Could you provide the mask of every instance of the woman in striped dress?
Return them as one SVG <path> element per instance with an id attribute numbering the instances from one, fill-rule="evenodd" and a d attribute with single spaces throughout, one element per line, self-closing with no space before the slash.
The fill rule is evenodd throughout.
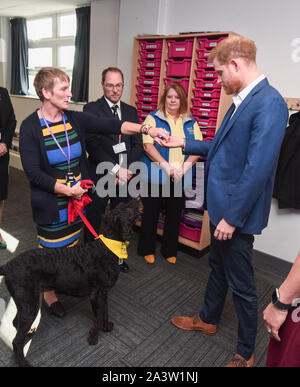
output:
<path id="1" fill-rule="evenodd" d="M 65 246 L 69 247 L 74 245 L 78 242 L 82 225 L 79 217 L 69 225 L 67 211 L 70 198 L 81 199 L 82 195 L 88 191 L 80 187 L 80 179 L 88 179 L 84 135 L 85 131 L 96 134 L 125 134 L 148 133 L 159 143 L 168 139 L 168 134 L 165 130 L 113 119 L 101 118 L 84 112 L 68 111 L 69 100 L 72 95 L 69 88 L 70 84 L 68 75 L 59 69 L 47 67 L 41 69 L 35 77 L 34 84 L 37 94 L 42 102 L 42 106 L 23 121 L 20 128 L 20 152 L 23 168 L 30 182 L 32 211 L 34 220 L 37 226 L 39 246 L 43 248 L 55 248 Z M 46 291 L 44 295 L 44 303 L 46 310 L 55 315 L 61 317 L 65 314 L 63 306 L 58 300 L 54 291 Z"/>

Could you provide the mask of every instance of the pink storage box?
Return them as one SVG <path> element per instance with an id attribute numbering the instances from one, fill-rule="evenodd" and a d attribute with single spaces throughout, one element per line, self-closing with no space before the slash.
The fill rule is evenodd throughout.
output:
<path id="1" fill-rule="evenodd" d="M 199 59 L 206 59 L 207 61 L 207 58 L 209 55 L 211 51 L 212 50 L 208 49 L 200 48 L 201 49 L 197 49 L 196 51 Z"/>
<path id="2" fill-rule="evenodd" d="M 221 88 L 220 84 L 218 83 L 217 79 L 195 79 L 194 81 L 196 88 Z"/>
<path id="3" fill-rule="evenodd" d="M 162 53 L 162 51 L 160 50 L 149 51 L 145 50 L 140 50 L 140 55 L 141 59 L 150 60 L 157 59 L 161 59 Z"/>
<path id="4" fill-rule="evenodd" d="M 152 68 L 153 69 L 149 68 L 139 68 L 138 70 L 140 74 L 140 75 L 145 76 L 152 76 L 159 77 L 160 75 L 160 69 Z"/>
<path id="5" fill-rule="evenodd" d="M 165 86 L 166 86 L 171 82 L 177 82 L 183 86 L 187 94 L 188 94 L 189 82 L 189 78 L 176 79 L 172 78 L 164 78 Z"/>
<path id="6" fill-rule="evenodd" d="M 209 48 L 211 49 L 215 47 L 219 42 L 225 38 L 225 36 L 217 38 L 198 38 L 198 40 L 200 48 L 204 48 L 205 49 Z"/>
<path id="7" fill-rule="evenodd" d="M 221 89 L 214 89 L 204 88 L 198 89 L 194 88 L 193 90 L 195 98 L 214 98 L 219 99 L 220 97 Z"/>
<path id="8" fill-rule="evenodd" d="M 188 76 L 190 75 L 191 63 L 191 59 L 176 60 L 168 59 L 166 61 L 167 68 L 166 75 L 169 76 L 174 76 L 183 77 Z"/>
<path id="9" fill-rule="evenodd" d="M 146 110 L 137 109 L 138 115 L 138 116 L 142 122 L 143 122 L 148 115 L 149 114 L 149 110 L 147 111 L 148 110 L 144 111 Z"/>
<path id="10" fill-rule="evenodd" d="M 181 222 L 180 225 L 179 231 L 179 235 L 183 237 L 197 242 L 200 241 L 201 231 L 201 229 L 200 228 L 192 227 L 187 226 L 185 223 Z"/>
<path id="11" fill-rule="evenodd" d="M 136 87 L 138 91 L 138 93 L 143 93 L 155 95 L 158 95 L 159 88 L 158 86 L 136 85 Z"/>
<path id="12" fill-rule="evenodd" d="M 148 104 L 143 102 L 136 102 L 136 105 L 138 110 L 149 111 L 149 112 L 155 110 L 156 110 L 157 106 L 157 104 L 156 103 L 152 104 Z"/>
<path id="13" fill-rule="evenodd" d="M 200 69 L 214 69 L 214 67 L 213 63 L 209 63 L 206 59 L 198 59 L 196 60 L 197 68 Z"/>
<path id="14" fill-rule="evenodd" d="M 194 39 L 188 39 L 184 40 L 168 40 L 167 42 L 169 50 L 168 55 L 169 58 L 190 58 L 192 57 L 193 49 Z"/>
<path id="15" fill-rule="evenodd" d="M 207 129 L 202 129 L 201 131 L 203 135 L 203 136 L 210 137 L 214 137 L 215 133 L 215 128 L 205 128 Z"/>
<path id="16" fill-rule="evenodd" d="M 138 102 L 143 102 L 153 104 L 157 104 L 158 100 L 158 96 L 157 95 L 145 94 L 141 93 L 137 93 Z"/>
<path id="17" fill-rule="evenodd" d="M 141 76 L 137 77 L 138 80 L 140 85 L 149 86 L 159 86 L 159 77 L 150 77 Z"/>
<path id="18" fill-rule="evenodd" d="M 198 69 L 195 70 L 196 76 L 199 79 L 204 78 L 215 79 L 219 78 L 218 77 L 217 73 L 213 70 L 200 69 L 196 70 Z"/>
<path id="19" fill-rule="evenodd" d="M 199 127 L 210 127 L 215 128 L 216 126 L 217 120 L 216 118 L 212 118 L 204 117 L 198 115 L 197 118 L 195 114 L 195 119 L 198 119 L 197 120 Z"/>
<path id="20" fill-rule="evenodd" d="M 141 40 L 140 43 L 141 48 L 144 50 L 162 50 L 163 41 L 161 40 Z"/>
<path id="21" fill-rule="evenodd" d="M 194 114 L 198 116 L 212 118 L 216 118 L 218 114 L 218 110 L 216 109 L 212 109 L 200 107 L 191 107 L 192 114 L 194 115 Z"/>
<path id="22" fill-rule="evenodd" d="M 161 61 L 160 59 L 148 60 L 142 59 L 137 60 L 139 61 L 141 67 L 149 69 L 160 69 L 161 65 Z"/>
<path id="23" fill-rule="evenodd" d="M 218 108 L 219 104 L 219 100 L 217 99 L 207 99 L 196 98 L 192 98 L 192 102 L 194 107 L 214 108 Z"/>

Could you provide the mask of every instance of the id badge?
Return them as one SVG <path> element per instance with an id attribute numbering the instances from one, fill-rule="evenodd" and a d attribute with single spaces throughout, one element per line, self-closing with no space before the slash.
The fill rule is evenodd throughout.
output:
<path id="1" fill-rule="evenodd" d="M 125 142 L 121 142 L 113 146 L 114 153 L 117 154 L 123 152 L 127 151 L 126 150 L 126 146 Z"/>
<path id="2" fill-rule="evenodd" d="M 71 187 L 71 184 L 75 182 L 75 176 L 73 172 L 69 171 L 68 173 L 67 171 L 66 178 L 66 182 L 68 187 Z"/>

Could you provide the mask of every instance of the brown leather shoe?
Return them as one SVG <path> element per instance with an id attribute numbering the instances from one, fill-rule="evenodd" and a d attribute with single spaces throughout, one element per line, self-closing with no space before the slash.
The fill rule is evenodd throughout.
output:
<path id="1" fill-rule="evenodd" d="M 231 361 L 226 367 L 231 368 L 237 367 L 241 367 L 248 368 L 253 367 L 254 363 L 254 355 L 253 353 L 248 361 L 245 358 L 238 354 L 235 354 Z"/>
<path id="2" fill-rule="evenodd" d="M 183 330 L 190 331 L 198 330 L 207 335 L 211 336 L 215 335 L 217 330 L 217 326 L 212 324 L 208 324 L 202 321 L 198 313 L 192 317 L 185 317 L 181 316 L 179 317 L 175 317 L 171 320 L 172 324 L 179 328 Z"/>

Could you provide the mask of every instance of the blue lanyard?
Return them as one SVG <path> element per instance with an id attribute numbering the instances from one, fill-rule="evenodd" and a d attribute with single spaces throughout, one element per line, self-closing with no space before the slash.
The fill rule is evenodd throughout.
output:
<path id="1" fill-rule="evenodd" d="M 67 131 L 66 124 L 65 120 L 64 113 L 62 114 L 62 118 L 64 126 L 65 133 L 67 142 L 68 153 L 68 157 L 58 142 L 52 131 L 49 126 L 47 120 L 46 120 L 42 110 L 42 108 L 40 108 L 41 114 L 46 126 L 50 133 L 53 139 L 63 155 L 64 155 L 67 161 L 68 165 L 68 169 L 70 170 L 70 161 L 71 157 L 70 152 L 70 148 L 69 139 Z"/>

